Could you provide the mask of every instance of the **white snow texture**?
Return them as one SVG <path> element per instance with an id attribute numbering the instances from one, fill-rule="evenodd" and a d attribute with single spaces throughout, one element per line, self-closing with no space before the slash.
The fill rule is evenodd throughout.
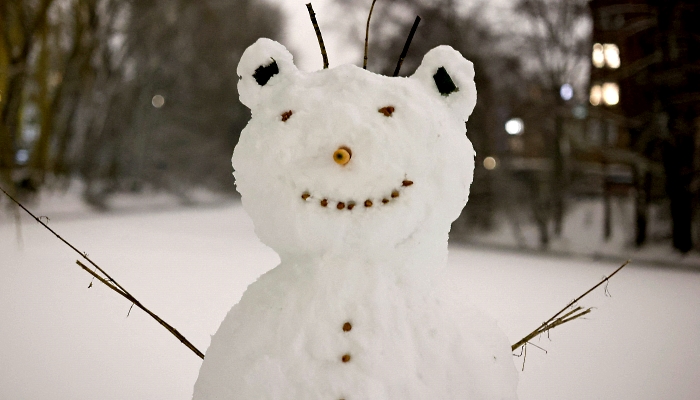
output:
<path id="1" fill-rule="evenodd" d="M 242 133 L 232 159 L 237 187 L 260 239 L 280 255 L 281 263 L 249 286 L 238 304 L 231 309 L 212 339 L 194 389 L 194 399 L 326 399 L 330 400 L 389 399 L 516 399 L 517 376 L 508 341 L 495 322 L 470 306 L 441 298 L 432 288 L 446 266 L 449 226 L 467 202 L 474 166 L 474 151 L 465 134 L 465 123 L 476 102 L 473 65 L 449 46 L 440 46 L 427 53 L 417 71 L 409 78 L 380 76 L 349 64 L 310 73 L 299 72 L 285 46 L 268 39 L 260 39 L 244 52 L 238 67 L 240 101 L 250 108 L 253 116 Z M 442 67 L 456 88 L 442 95 L 434 77 Z"/>

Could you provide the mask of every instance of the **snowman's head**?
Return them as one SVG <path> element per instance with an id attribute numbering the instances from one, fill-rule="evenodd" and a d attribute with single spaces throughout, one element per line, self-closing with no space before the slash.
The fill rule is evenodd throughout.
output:
<path id="1" fill-rule="evenodd" d="M 237 69 L 240 100 L 252 111 L 252 118 L 242 133 L 232 159 L 237 187 L 242 196 L 243 206 L 252 218 L 260 239 L 282 255 L 321 255 L 331 252 L 384 252 L 391 248 L 431 239 L 445 241 L 452 221 L 457 218 L 467 201 L 474 168 L 474 151 L 466 135 L 465 123 L 476 102 L 473 65 L 449 46 L 440 46 L 428 52 L 416 72 L 409 78 L 380 76 L 350 64 L 305 74 L 298 70 L 285 46 L 268 39 L 260 39 L 244 52 Z"/>

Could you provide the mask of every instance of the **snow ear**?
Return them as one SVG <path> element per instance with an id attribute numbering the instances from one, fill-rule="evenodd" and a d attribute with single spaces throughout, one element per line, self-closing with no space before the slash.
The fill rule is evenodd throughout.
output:
<path id="1" fill-rule="evenodd" d="M 283 81 L 287 77 L 295 75 L 298 70 L 294 64 L 292 55 L 281 43 L 265 38 L 260 38 L 245 50 L 237 67 L 239 100 L 250 109 L 256 107 L 265 97 L 271 88 Z"/>
<path id="2" fill-rule="evenodd" d="M 467 60 L 456 50 L 449 46 L 442 45 L 432 49 L 424 56 L 421 64 L 411 78 L 420 81 L 433 95 L 438 97 L 461 118 L 466 121 L 471 114 L 476 103 L 476 89 L 474 81 L 474 71 L 473 64 Z"/>

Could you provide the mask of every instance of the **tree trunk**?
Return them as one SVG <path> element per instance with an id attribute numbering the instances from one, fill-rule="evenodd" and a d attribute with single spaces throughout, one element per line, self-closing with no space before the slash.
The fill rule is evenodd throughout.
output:
<path id="1" fill-rule="evenodd" d="M 650 201 L 651 183 L 651 174 L 648 170 L 646 165 L 638 165 L 640 164 L 634 166 L 634 182 L 636 190 L 635 193 L 635 213 L 636 217 L 635 232 L 635 246 L 640 247 L 646 242 L 647 236 L 648 214 L 648 206 Z"/>
<path id="2" fill-rule="evenodd" d="M 690 251 L 693 247 L 691 230 L 693 209 L 692 205 L 693 199 L 691 188 L 695 147 L 694 138 L 694 116 L 692 112 L 687 111 L 682 113 L 675 113 L 670 115 L 669 126 L 671 137 L 665 144 L 663 153 L 666 176 L 666 188 L 670 201 L 672 224 L 673 244 L 675 248 L 684 253 Z"/>

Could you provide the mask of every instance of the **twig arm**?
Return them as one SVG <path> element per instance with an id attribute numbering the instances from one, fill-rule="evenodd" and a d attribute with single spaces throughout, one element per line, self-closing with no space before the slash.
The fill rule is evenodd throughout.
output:
<path id="1" fill-rule="evenodd" d="M 572 301 L 566 306 L 553 316 L 547 321 L 544 323 L 546 324 L 550 322 L 556 318 L 567 309 L 579 301 L 601 285 L 606 282 L 631 262 L 631 260 L 627 260 L 619 267 L 609 276 L 603 278 L 600 282 L 589 289 L 581 295 Z"/>
<path id="2" fill-rule="evenodd" d="M 17 205 L 51 233 L 81 256 L 82 258 L 86 260 L 100 272 L 102 276 L 93 271 L 78 260 L 76 261 L 79 266 L 108 287 L 130 301 L 135 305 L 144 311 L 157 321 L 182 342 L 187 347 L 191 350 L 198 356 L 203 359 L 205 355 L 200 351 L 180 333 L 174 328 L 152 312 L 146 308 L 133 296 L 107 273 L 89 258 L 86 253 L 82 252 L 62 237 L 11 195 L 0 186 L 0 190 Z"/>
<path id="3" fill-rule="evenodd" d="M 202 359 L 204 359 L 204 354 L 200 351 L 176 329 L 159 317 L 154 313 L 144 306 L 135 298 L 129 294 L 122 291 L 90 269 L 77 259 L 76 263 L 83 269 L 108 287 L 121 295 L 133 304 L 145 312 L 171 333 L 182 343 Z"/>
<path id="4" fill-rule="evenodd" d="M 61 241 L 68 246 L 91 264 L 111 282 L 118 288 L 122 290 L 124 293 L 128 294 L 128 292 L 120 285 L 107 273 L 102 269 L 87 256 L 88 253 L 82 252 L 62 237 L 52 229 L 38 217 L 29 210 L 22 204 L 3 189 L 0 186 L 0 191 L 1 191 L 24 211 Z"/>
<path id="5" fill-rule="evenodd" d="M 598 283 L 569 303 L 562 309 L 526 336 L 511 346 L 512 350 L 513 351 L 523 346 L 535 337 L 552 329 L 558 326 L 588 314 L 593 309 L 589 308 L 584 310 L 579 306 L 562 315 L 564 312 L 601 285 L 606 282 L 631 262 L 627 260 L 610 275 L 604 278 Z"/>

